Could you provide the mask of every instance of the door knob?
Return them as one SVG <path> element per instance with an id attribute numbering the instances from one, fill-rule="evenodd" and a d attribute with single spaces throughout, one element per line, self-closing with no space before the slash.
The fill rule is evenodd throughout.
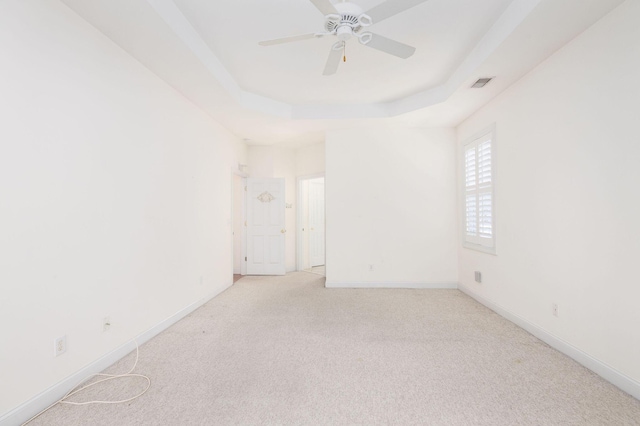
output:
<path id="1" fill-rule="evenodd" d="M 281 233 L 283 233 L 283 235 L 286 231 L 286 229 L 281 229 Z"/>

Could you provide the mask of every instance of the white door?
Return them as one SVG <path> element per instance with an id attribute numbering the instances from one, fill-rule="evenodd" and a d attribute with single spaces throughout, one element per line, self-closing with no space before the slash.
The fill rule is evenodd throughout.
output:
<path id="1" fill-rule="evenodd" d="M 314 179 L 309 181 L 309 229 L 310 259 L 311 267 L 325 265 L 325 219 L 324 196 L 324 178 L 319 179 Z"/>
<path id="2" fill-rule="evenodd" d="M 271 179 L 247 178 L 247 275 L 285 275 L 285 264 L 285 179 Z"/>

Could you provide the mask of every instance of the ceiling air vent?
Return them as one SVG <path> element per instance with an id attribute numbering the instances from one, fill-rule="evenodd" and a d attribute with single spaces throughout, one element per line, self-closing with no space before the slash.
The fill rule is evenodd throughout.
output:
<path id="1" fill-rule="evenodd" d="M 493 77 L 488 77 L 490 78 L 481 78 L 476 81 L 471 87 L 472 88 L 481 88 L 483 87 L 493 79 Z"/>

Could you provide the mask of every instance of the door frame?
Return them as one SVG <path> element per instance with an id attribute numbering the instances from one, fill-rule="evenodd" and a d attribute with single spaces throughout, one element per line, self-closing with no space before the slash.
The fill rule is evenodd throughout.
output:
<path id="1" fill-rule="evenodd" d="M 234 258 L 235 254 L 234 239 L 234 221 L 235 215 L 234 204 L 234 186 L 235 176 L 241 177 L 241 182 L 243 195 L 242 200 L 242 221 L 246 224 L 246 180 L 249 174 L 231 166 L 231 187 L 230 202 L 231 206 L 230 211 L 230 231 L 229 229 L 231 240 L 231 263 L 230 267 L 231 271 L 231 279 L 233 279 L 234 271 Z M 246 275 L 246 261 L 242 260 L 242 258 L 246 259 L 247 254 L 246 249 L 246 225 L 242 227 L 241 236 L 241 275 Z"/>
<path id="2" fill-rule="evenodd" d="M 302 222 L 302 188 L 301 181 L 319 178 L 325 178 L 325 196 L 326 194 L 326 182 L 325 173 L 318 173 L 314 174 L 297 176 L 296 180 L 296 271 L 302 271 L 303 243 L 303 238 L 304 236 L 301 230 Z M 326 224 L 325 226 L 325 265 L 326 263 Z M 325 218 L 326 216 L 326 195 L 325 197 Z"/>

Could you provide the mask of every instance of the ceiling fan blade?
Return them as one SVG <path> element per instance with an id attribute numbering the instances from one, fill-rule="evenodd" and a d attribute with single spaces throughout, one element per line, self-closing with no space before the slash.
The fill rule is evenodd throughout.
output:
<path id="1" fill-rule="evenodd" d="M 336 49 L 336 44 L 331 50 L 325 66 L 323 73 L 324 76 L 332 75 L 336 73 L 340 62 L 343 56 L 343 50 L 340 48 Z"/>
<path id="2" fill-rule="evenodd" d="M 364 45 L 384 52 L 401 58 L 406 59 L 413 55 L 416 49 L 413 47 L 388 38 L 376 34 L 372 34 L 371 39 Z"/>
<path id="3" fill-rule="evenodd" d="M 339 14 L 338 12 L 330 0 L 310 0 L 319 11 L 324 15 L 335 14 Z"/>
<path id="4" fill-rule="evenodd" d="M 372 21 L 374 24 L 393 16 L 417 5 L 423 3 L 428 0 L 388 0 L 382 3 L 366 12 L 366 14 L 370 16 Z"/>
<path id="5" fill-rule="evenodd" d="M 264 41 L 259 42 L 259 45 L 264 46 L 268 46 L 286 43 L 304 40 L 313 38 L 317 37 L 315 33 L 306 34 L 302 35 L 286 37 L 282 38 Z"/>

